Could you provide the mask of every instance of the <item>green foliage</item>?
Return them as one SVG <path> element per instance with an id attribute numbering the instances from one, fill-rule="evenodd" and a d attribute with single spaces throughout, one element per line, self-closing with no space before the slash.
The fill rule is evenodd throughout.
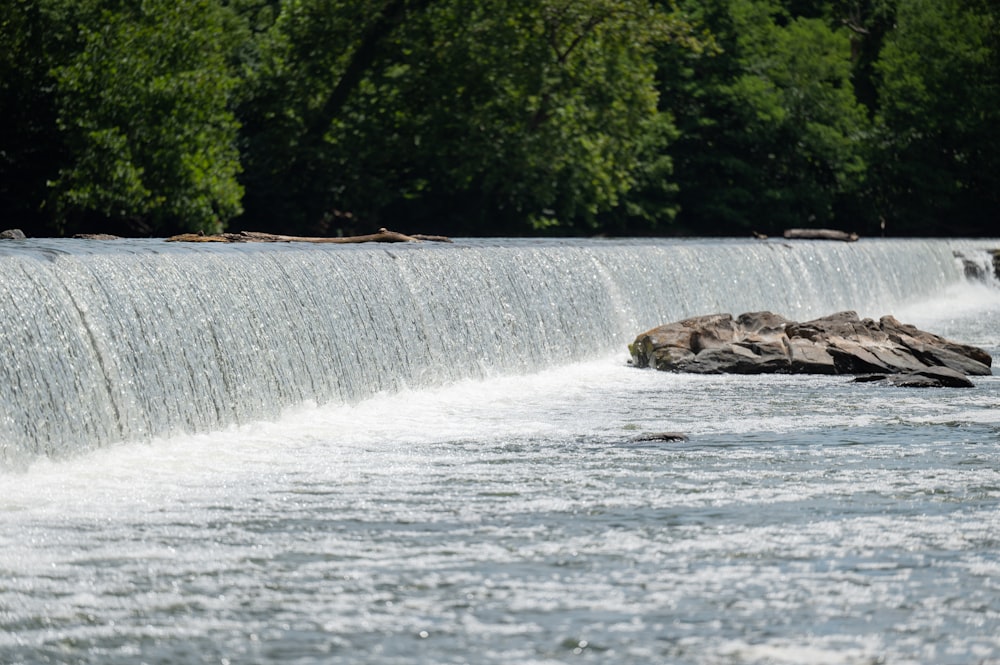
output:
<path id="1" fill-rule="evenodd" d="M 247 178 L 276 183 L 284 195 L 267 197 L 287 211 L 289 197 L 298 201 L 306 228 L 341 222 L 329 215 L 333 208 L 350 211 L 373 226 L 389 218 L 403 218 L 477 233 L 522 232 L 557 227 L 569 230 L 593 229 L 598 213 L 615 207 L 646 167 L 639 159 L 654 137 L 665 137 L 657 111 L 651 50 L 659 42 L 684 36 L 679 18 L 639 0 L 550 0 L 529 5 L 501 0 L 445 0 L 408 6 L 401 19 L 385 31 L 367 70 L 333 116 L 314 114 L 331 109 L 326 101 L 360 49 L 367 27 L 355 15 L 358 3 L 333 3 L 335 10 L 321 13 L 304 0 L 286 3 L 273 31 L 268 72 L 250 104 L 260 113 L 262 99 L 279 103 L 264 112 L 266 118 L 281 118 L 279 126 L 255 120 L 246 122 L 250 155 L 274 154 L 273 145 L 288 151 L 283 168 L 261 159 L 248 166 Z M 316 60 L 320 45 L 336 45 Z M 247 205 L 258 216 L 264 208 Z"/>
<path id="2" fill-rule="evenodd" d="M 673 149 L 680 189 L 680 223 L 695 233 L 744 233 L 752 229 L 771 234 L 789 226 L 819 226 L 833 224 L 844 201 L 860 190 L 866 169 L 862 149 L 868 127 L 864 111 L 856 101 L 851 86 L 850 44 L 845 32 L 832 30 L 825 21 L 815 18 L 791 18 L 776 4 L 750 0 L 714 0 L 690 4 L 692 15 L 714 35 L 721 51 L 694 58 L 674 51 L 663 60 L 664 101 L 677 117 L 682 136 Z"/>
<path id="3" fill-rule="evenodd" d="M 0 217 L 35 234 L 103 230 L 135 235 L 222 230 L 223 225 L 297 233 L 367 232 L 381 225 L 451 234 L 687 233 L 712 234 L 776 233 L 788 226 L 839 226 L 871 235 L 883 219 L 891 233 L 994 233 L 1000 210 L 1000 4 L 984 0 L 677 0 L 508 0 L 10 0 L 0 10 Z"/>
<path id="4" fill-rule="evenodd" d="M 976 227 L 1000 218 L 1000 54 L 998 12 L 992 5 L 956 0 L 914 0 L 900 4 L 896 17 L 898 26 L 888 36 L 876 69 L 880 76 L 879 146 L 880 190 L 883 213 L 894 224 L 906 225 L 912 232 L 935 234 L 974 232 Z"/>
<path id="5" fill-rule="evenodd" d="M 0 213 L 1 225 L 31 227 L 42 215 L 40 207 L 47 195 L 46 179 L 50 176 L 52 167 L 65 161 L 64 148 L 54 135 L 56 111 L 55 85 L 49 74 L 54 27 L 35 0 L 13 0 L 0 4 L 0 127 L 4 128 L 0 135 Z"/>
<path id="6" fill-rule="evenodd" d="M 80 26 L 81 47 L 66 63 L 53 69 L 59 92 L 58 125 L 75 159 L 52 182 L 52 201 L 58 217 L 69 221 L 95 213 L 110 220 L 126 220 L 139 232 L 157 232 L 178 227 L 186 230 L 221 231 L 223 223 L 240 211 L 241 188 L 236 179 L 240 160 L 235 144 L 237 123 L 227 104 L 236 80 L 227 62 L 229 49 L 225 10 L 209 0 L 146 0 L 137 7 L 115 2 L 96 3 L 88 20 Z"/>

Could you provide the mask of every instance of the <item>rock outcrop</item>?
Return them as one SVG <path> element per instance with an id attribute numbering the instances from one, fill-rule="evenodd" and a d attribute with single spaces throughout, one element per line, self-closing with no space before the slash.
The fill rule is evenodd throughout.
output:
<path id="1" fill-rule="evenodd" d="M 839 374 L 893 376 L 892 383 L 904 385 L 902 375 L 912 375 L 913 385 L 935 379 L 942 386 L 953 376 L 990 375 L 992 358 L 984 350 L 948 340 L 886 316 L 877 321 L 859 318 L 855 312 L 849 311 L 805 322 L 795 322 L 770 312 L 744 313 L 735 318 L 728 313 L 696 317 L 658 327 L 639 335 L 629 347 L 634 365 L 668 371 L 715 374 L 720 373 L 754 374 L 765 373 Z M 928 377 L 943 368 L 948 376 Z"/>

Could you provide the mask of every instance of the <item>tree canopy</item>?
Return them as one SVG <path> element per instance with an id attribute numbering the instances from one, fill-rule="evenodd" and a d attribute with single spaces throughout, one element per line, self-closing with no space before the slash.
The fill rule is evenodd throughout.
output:
<path id="1" fill-rule="evenodd" d="M 974 233 L 983 228 L 997 233 L 1000 208 L 1000 11 L 994 3 L 966 0 L 913 0 L 899 5 L 896 14 L 896 28 L 886 36 L 880 59 L 875 63 L 880 103 L 877 113 L 880 202 L 883 214 L 897 225 L 904 223 L 913 231 L 933 233 L 944 224 L 952 233 Z"/>
<path id="2" fill-rule="evenodd" d="M 251 229 L 298 234 L 363 233 L 379 226 L 457 235 L 562 234 L 773 234 L 788 226 L 835 226 L 864 233 L 996 235 L 1000 203 L 1000 41 L 997 10 L 989 0 L 540 0 L 143 0 L 10 0 L 0 10 L 0 213 L 3 227 L 20 227 L 36 236 L 103 230 L 132 235 Z"/>

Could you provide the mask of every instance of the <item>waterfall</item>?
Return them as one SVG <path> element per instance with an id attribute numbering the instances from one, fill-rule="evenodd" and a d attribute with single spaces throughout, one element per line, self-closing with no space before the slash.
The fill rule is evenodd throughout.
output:
<path id="1" fill-rule="evenodd" d="M 15 467 L 38 455 L 59 456 L 93 447 L 270 418 L 296 403 L 352 402 L 382 392 L 536 369 L 619 351 L 639 332 L 666 321 L 704 313 L 769 309 L 792 318 L 807 318 L 849 308 L 873 316 L 937 292 L 964 277 L 954 251 L 985 253 L 983 243 L 921 240 L 838 243 L 763 241 L 587 241 L 463 240 L 454 244 L 372 245 L 182 245 L 153 241 L 37 240 L 0 243 L 0 337 L 5 355 L 0 375 L 0 467 Z"/>

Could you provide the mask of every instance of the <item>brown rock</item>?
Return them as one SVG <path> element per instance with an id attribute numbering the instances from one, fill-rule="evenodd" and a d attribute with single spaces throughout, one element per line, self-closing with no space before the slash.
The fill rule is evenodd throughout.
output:
<path id="1" fill-rule="evenodd" d="M 964 375 L 954 370 L 944 367 L 933 367 L 913 372 L 894 374 L 876 374 L 859 376 L 853 380 L 857 382 L 878 382 L 900 387 L 974 387 L 973 383 Z"/>
<path id="2" fill-rule="evenodd" d="M 654 367 L 660 370 L 699 373 L 780 373 L 914 375 L 913 382 L 929 378 L 920 373 L 930 369 L 945 368 L 961 376 L 990 374 L 991 356 L 981 349 L 951 341 L 900 322 L 890 315 L 878 320 L 860 319 L 855 312 L 847 311 L 801 323 L 791 321 L 770 312 L 746 313 L 734 318 L 727 313 L 696 317 L 658 327 L 639 335 L 629 347 L 634 364 L 639 367 Z M 945 380 L 935 375 L 932 379 L 940 383 Z"/>

